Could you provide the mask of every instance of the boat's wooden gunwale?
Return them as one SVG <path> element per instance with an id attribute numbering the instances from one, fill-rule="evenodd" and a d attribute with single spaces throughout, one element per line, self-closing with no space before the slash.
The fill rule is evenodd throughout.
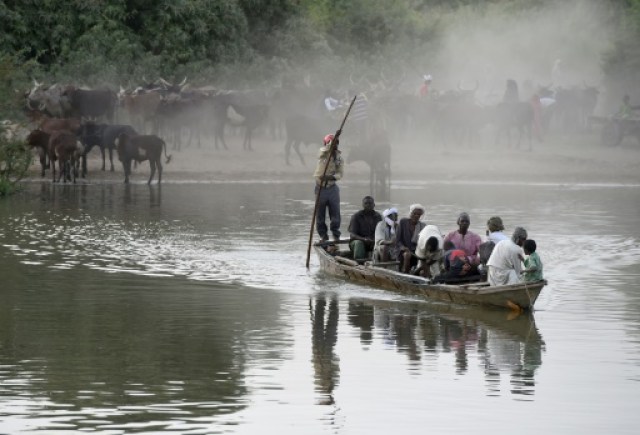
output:
<path id="1" fill-rule="evenodd" d="M 540 293 L 546 282 L 522 283 L 505 286 L 492 286 L 482 283 L 470 283 L 461 285 L 441 284 L 432 284 L 425 278 L 406 274 L 369 264 L 358 264 L 355 260 L 330 255 L 325 249 L 319 246 L 314 246 L 320 262 L 320 266 L 326 273 L 352 281 L 399 292 L 405 294 L 417 295 L 436 300 L 465 304 L 487 305 L 514 308 L 531 309 Z"/>

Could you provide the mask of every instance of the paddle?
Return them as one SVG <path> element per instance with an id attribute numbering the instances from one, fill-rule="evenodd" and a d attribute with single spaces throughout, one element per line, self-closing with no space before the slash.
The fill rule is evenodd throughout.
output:
<path id="1" fill-rule="evenodd" d="M 336 148 L 339 137 L 346 122 L 348 116 L 352 108 L 357 97 L 357 95 L 353 97 L 353 98 L 347 110 L 340 126 L 336 132 L 331 142 L 327 160 L 323 170 L 322 176 L 321 178 L 325 176 L 332 156 Z M 322 185 L 319 188 L 316 195 L 314 208 L 309 236 L 309 240 L 306 261 L 306 268 L 309 269 L 310 260 L 310 256 L 313 234 L 321 190 L 326 187 L 327 181 L 324 181 Z"/>

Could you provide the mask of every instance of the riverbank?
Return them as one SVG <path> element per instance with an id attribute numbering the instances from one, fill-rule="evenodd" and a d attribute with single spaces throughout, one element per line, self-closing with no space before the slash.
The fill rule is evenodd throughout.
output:
<path id="1" fill-rule="evenodd" d="M 391 173 L 393 182 L 404 180 L 498 183 L 503 182 L 523 182 L 633 184 L 640 183 L 640 145 L 632 138 L 627 138 L 618 147 L 603 147 L 596 133 L 589 135 L 551 138 L 542 143 L 534 141 L 531 152 L 525 145 L 518 149 L 504 145 L 485 145 L 477 147 L 433 145 L 399 141 L 392 143 Z M 261 180 L 304 181 L 310 179 L 315 166 L 317 145 L 300 146 L 306 165 L 302 165 L 297 156 L 292 154 L 290 166 L 285 164 L 284 140 L 254 140 L 253 151 L 243 151 L 240 137 L 230 136 L 228 140 L 229 150 L 215 150 L 213 143 L 203 143 L 200 148 L 193 145 L 179 150 L 167 149 L 172 156 L 171 162 L 164 165 L 163 180 L 168 181 L 196 182 L 219 181 L 257 181 Z M 117 182 L 123 180 L 122 165 L 114 154 L 115 172 L 100 172 L 101 160 L 99 151 L 94 148 L 88 160 L 89 173 L 87 179 L 78 182 Z M 369 175 L 368 165 L 360 162 L 346 164 L 345 182 L 367 180 Z M 132 182 L 143 182 L 149 177 L 149 165 L 144 161 L 132 174 Z M 35 158 L 28 179 L 39 180 L 39 164 Z M 343 155 L 348 156 L 349 148 L 347 142 L 343 146 Z"/>

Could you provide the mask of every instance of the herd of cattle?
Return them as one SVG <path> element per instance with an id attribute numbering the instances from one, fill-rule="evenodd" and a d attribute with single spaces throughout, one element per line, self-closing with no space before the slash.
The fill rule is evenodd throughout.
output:
<path id="1" fill-rule="evenodd" d="M 84 89 L 69 85 L 53 84 L 48 86 L 35 81 L 32 89 L 25 93 L 25 110 L 35 129 L 28 134 L 27 143 L 39 151 L 43 175 L 50 162 L 58 162 L 60 180 L 75 180 L 81 168 L 83 177 L 87 172 L 86 157 L 93 147 L 99 147 L 103 158 L 102 171 L 106 165 L 105 151 L 109 154 L 110 168 L 113 172 L 113 150 L 117 151 L 128 183 L 132 162 L 149 160 L 151 167 L 150 183 L 157 169 L 159 182 L 162 175 L 162 149 L 168 162 L 166 141 L 176 150 L 196 142 L 200 148 L 203 138 L 211 138 L 216 148 L 229 149 L 225 140 L 225 126 L 241 127 L 244 131 L 243 148 L 252 151 L 252 140 L 257 131 L 274 139 L 284 138 L 285 162 L 289 164 L 292 150 L 305 163 L 299 148 L 303 144 L 319 144 L 326 133 L 334 130 L 339 122 L 327 114 L 323 102 L 328 90 L 304 84 L 283 86 L 263 90 L 227 91 L 208 86 L 197 88 L 191 87 L 185 80 L 175 85 L 161 78 L 132 89 Z M 392 139 L 408 133 L 423 134 L 428 127 L 431 140 L 473 144 L 484 127 L 492 124 L 496 142 L 505 139 L 510 146 L 512 130 L 517 132 L 517 146 L 526 137 L 531 148 L 531 132 L 540 136 L 553 128 L 565 131 L 577 131 L 586 127 L 597 103 L 598 89 L 586 85 L 563 88 L 537 87 L 534 100 L 528 97 L 515 101 L 490 100 L 479 92 L 478 86 L 472 89 L 457 88 L 423 97 L 412 91 L 401 91 L 401 85 L 381 82 L 360 88 L 359 99 L 364 100 L 366 110 L 358 128 L 349 128 L 345 133 L 355 135 L 353 143 L 369 143 L 382 126 Z M 366 153 L 362 158 L 371 167 L 389 167 L 389 162 L 377 162 L 372 160 L 391 153 Z"/>

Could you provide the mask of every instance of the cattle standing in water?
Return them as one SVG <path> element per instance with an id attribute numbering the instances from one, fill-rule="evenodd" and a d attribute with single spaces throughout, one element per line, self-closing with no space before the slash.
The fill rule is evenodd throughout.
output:
<path id="1" fill-rule="evenodd" d="M 48 169 L 49 167 L 47 160 L 50 135 L 47 133 L 39 129 L 37 129 L 30 132 L 26 139 L 26 143 L 30 146 L 37 149 L 38 154 L 41 165 L 41 177 L 45 177 L 45 169 Z"/>
<path id="2" fill-rule="evenodd" d="M 110 165 L 110 171 L 114 172 L 113 153 L 116 147 L 116 140 L 121 133 L 125 133 L 131 136 L 138 135 L 134 128 L 128 125 L 117 125 L 99 124 L 89 121 L 83 124 L 80 130 L 80 138 L 84 146 L 84 152 L 82 158 L 82 177 L 86 177 L 87 167 L 86 156 L 94 146 L 99 146 L 102 157 L 102 166 L 101 170 L 105 171 L 106 164 L 105 149 L 108 150 Z"/>
<path id="3" fill-rule="evenodd" d="M 157 166 L 158 174 L 158 184 L 161 184 L 162 172 L 162 150 L 164 149 L 167 164 L 171 161 L 171 156 L 166 154 L 166 144 L 160 137 L 153 135 L 144 135 L 130 136 L 126 133 L 122 133 L 118 136 L 116 145 L 119 160 L 122 162 L 125 175 L 125 183 L 129 183 L 129 176 L 131 172 L 131 164 L 133 160 L 139 163 L 143 161 L 148 160 L 150 164 L 151 173 L 147 184 L 150 184 L 155 174 Z"/>
<path id="4" fill-rule="evenodd" d="M 83 154 L 84 148 L 75 134 L 67 131 L 58 131 L 51 134 L 49 145 L 49 155 L 51 161 L 58 160 L 60 174 L 58 180 L 69 181 L 73 180 L 75 184 L 78 173 L 78 167 L 80 159 Z M 55 166 L 52 166 L 53 178 L 55 183 Z"/>

